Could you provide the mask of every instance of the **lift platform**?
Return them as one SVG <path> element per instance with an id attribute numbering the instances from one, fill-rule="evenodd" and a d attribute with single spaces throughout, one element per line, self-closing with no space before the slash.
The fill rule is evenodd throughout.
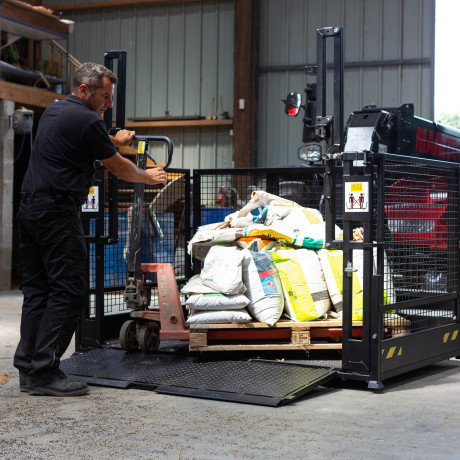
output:
<path id="1" fill-rule="evenodd" d="M 124 389 L 134 388 L 154 391 L 158 393 L 270 406 L 274 407 L 287 404 L 313 391 L 318 387 L 336 378 L 336 369 L 304 364 L 252 359 L 248 360 L 208 360 L 184 354 L 161 351 L 151 354 L 141 352 L 129 353 L 119 349 L 103 348 L 83 353 L 76 353 L 70 358 L 62 362 L 62 369 L 75 380 L 83 381 L 89 384 Z M 333 365 L 340 366 L 340 361 L 335 361 Z"/>

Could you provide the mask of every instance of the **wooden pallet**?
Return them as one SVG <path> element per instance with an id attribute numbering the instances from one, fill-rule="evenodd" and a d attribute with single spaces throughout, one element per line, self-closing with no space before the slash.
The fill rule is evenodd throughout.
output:
<path id="1" fill-rule="evenodd" d="M 316 343 L 319 336 L 329 336 L 333 329 L 341 331 L 342 323 L 336 320 L 327 320 L 325 321 L 304 322 L 280 321 L 273 326 L 269 326 L 264 323 L 254 321 L 242 324 L 208 324 L 202 323 L 190 324 L 190 332 L 189 351 L 218 351 L 241 350 L 271 350 L 328 349 L 341 349 L 341 343 Z M 321 330 L 322 327 L 325 334 L 312 333 L 312 329 Z M 360 327 L 363 322 L 353 322 L 353 326 Z M 313 334 L 316 339 L 311 339 Z"/>
<path id="2" fill-rule="evenodd" d="M 329 320 L 302 322 L 297 322 L 282 320 L 278 322 L 273 326 L 269 326 L 264 323 L 253 321 L 242 324 L 194 323 L 190 324 L 189 351 L 220 351 L 243 350 L 294 350 L 331 349 L 342 350 L 341 340 L 342 334 L 342 320 Z M 352 321 L 352 336 L 358 338 L 362 336 L 362 321 Z M 385 326 L 393 326 L 389 321 Z M 409 332 L 404 332 L 397 335 L 404 335 Z M 410 332 L 409 328 L 404 330 Z"/>

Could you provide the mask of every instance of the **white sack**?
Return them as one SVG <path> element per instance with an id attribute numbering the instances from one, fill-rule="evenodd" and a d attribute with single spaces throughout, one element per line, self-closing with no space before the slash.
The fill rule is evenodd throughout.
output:
<path id="1" fill-rule="evenodd" d="M 203 311 L 191 309 L 190 314 L 186 322 L 189 323 L 246 323 L 252 320 L 252 319 L 247 310 L 244 307 L 243 309 L 231 310 L 225 310 Z"/>
<path id="2" fill-rule="evenodd" d="M 258 253 L 248 250 L 244 250 L 245 257 L 243 265 L 243 281 L 247 289 L 246 294 L 250 301 L 248 308 L 251 315 L 257 320 L 272 326 L 278 321 L 283 311 L 284 305 L 284 300 L 280 278 L 271 254 L 264 252 Z"/>
<path id="3" fill-rule="evenodd" d="M 200 275 L 195 275 L 191 277 L 181 290 L 181 293 L 186 294 L 196 294 L 194 293 L 209 294 L 215 293 L 219 292 L 205 285 L 204 285 Z"/>
<path id="4" fill-rule="evenodd" d="M 239 248 L 235 246 L 222 246 L 218 245 L 211 248 L 208 253 L 205 259 L 203 268 L 200 275 L 204 285 L 212 288 L 223 294 L 230 295 L 240 294 L 244 293 L 246 289 L 242 280 L 242 263 L 244 255 L 243 251 Z"/>
<path id="5" fill-rule="evenodd" d="M 185 305 L 198 310 L 225 310 L 240 309 L 245 307 L 249 304 L 249 300 L 244 294 L 228 296 L 220 293 L 209 293 L 207 294 L 193 294 L 186 300 Z"/>

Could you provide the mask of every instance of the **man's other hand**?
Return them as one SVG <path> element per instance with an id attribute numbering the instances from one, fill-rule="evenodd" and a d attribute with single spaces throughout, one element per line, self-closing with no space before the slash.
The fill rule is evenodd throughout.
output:
<path id="1" fill-rule="evenodd" d="M 115 136 L 110 136 L 111 139 L 114 144 L 118 147 L 125 146 L 129 145 L 132 141 L 134 137 L 135 133 L 135 131 L 125 130 L 127 129 L 122 129 L 117 132 Z"/>

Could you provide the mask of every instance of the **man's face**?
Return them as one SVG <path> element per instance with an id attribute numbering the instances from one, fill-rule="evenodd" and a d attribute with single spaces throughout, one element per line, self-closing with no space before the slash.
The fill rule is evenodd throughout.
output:
<path id="1" fill-rule="evenodd" d="M 111 108 L 113 104 L 112 103 L 112 99 L 114 91 L 114 86 L 107 77 L 103 76 L 103 86 L 95 90 L 94 94 L 91 95 L 89 88 L 85 85 L 81 85 L 80 90 L 81 97 L 86 103 L 90 109 L 96 111 L 102 116 L 107 108 Z"/>

